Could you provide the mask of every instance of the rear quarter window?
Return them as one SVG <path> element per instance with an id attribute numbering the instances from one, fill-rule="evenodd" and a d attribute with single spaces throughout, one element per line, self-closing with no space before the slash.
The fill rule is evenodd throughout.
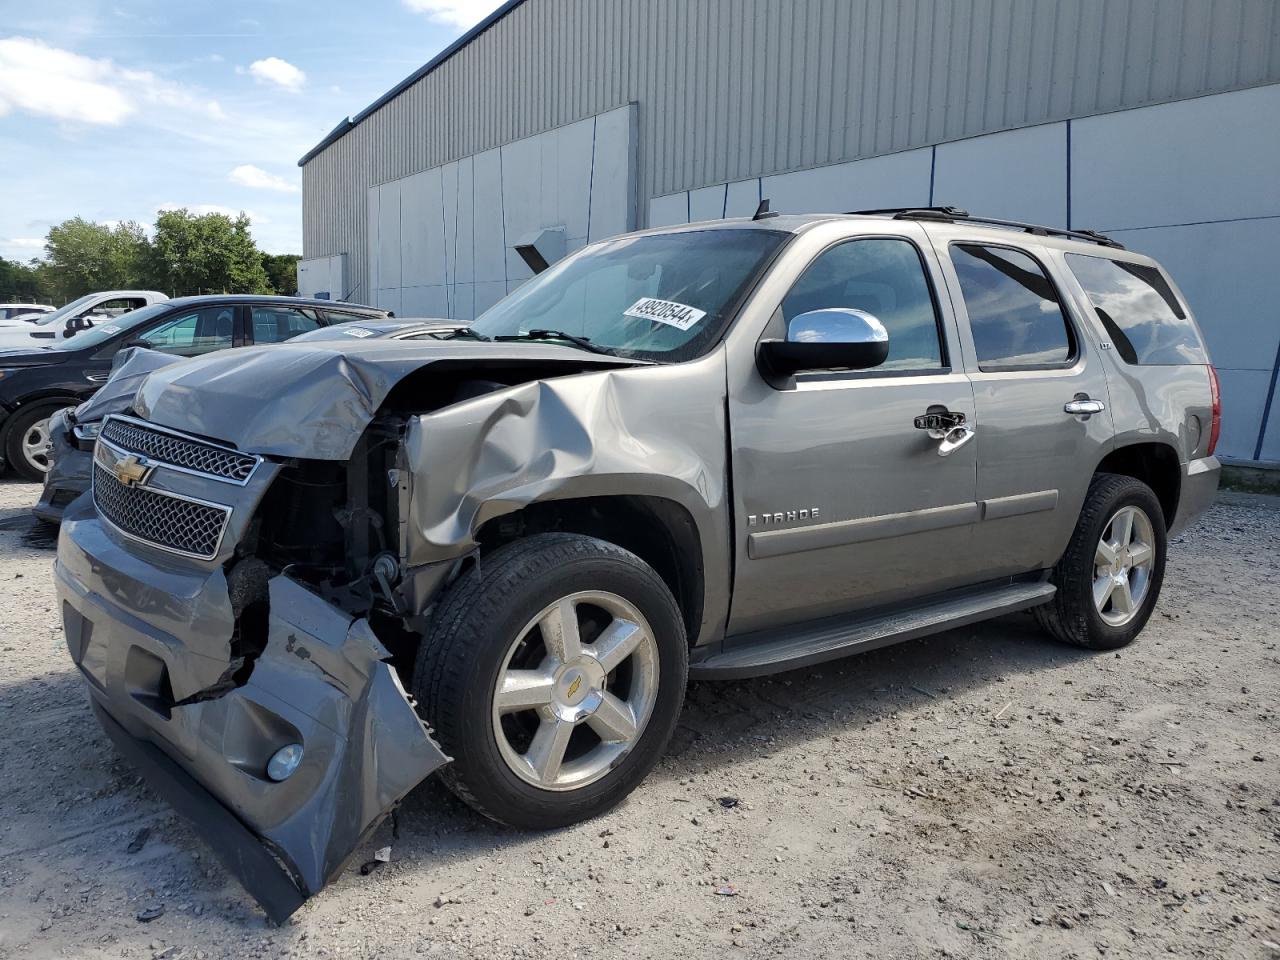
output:
<path id="1" fill-rule="evenodd" d="M 1066 254 L 1066 262 L 1091 302 L 1117 353 L 1130 365 L 1179 365 L 1208 363 L 1204 346 L 1194 325 L 1161 272 L 1153 266 L 1079 254 Z"/>

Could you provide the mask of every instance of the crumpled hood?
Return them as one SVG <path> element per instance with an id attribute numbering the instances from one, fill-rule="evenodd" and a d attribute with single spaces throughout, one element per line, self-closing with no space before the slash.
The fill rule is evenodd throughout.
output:
<path id="1" fill-rule="evenodd" d="M 140 347 L 131 347 L 121 350 L 116 356 L 110 376 L 99 391 L 75 410 L 75 419 L 79 424 L 103 420 L 108 415 L 126 412 L 132 405 L 140 384 L 148 374 L 160 368 L 183 362 L 186 358 Z"/>
<path id="2" fill-rule="evenodd" d="M 642 363 L 555 345 L 532 343 L 494 343 L 459 341 L 369 341 L 354 343 L 283 344 L 221 351 L 149 374 L 143 382 L 134 404 L 140 416 L 157 424 L 229 443 L 240 449 L 264 455 L 346 461 L 364 430 L 392 389 L 406 377 L 431 364 L 447 364 L 452 368 L 474 366 L 482 378 L 487 363 L 528 363 L 542 369 L 563 364 L 565 372 L 636 365 Z"/>

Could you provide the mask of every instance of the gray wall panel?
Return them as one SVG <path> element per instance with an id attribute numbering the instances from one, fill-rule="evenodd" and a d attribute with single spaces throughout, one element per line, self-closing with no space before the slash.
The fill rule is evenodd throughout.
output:
<path id="1" fill-rule="evenodd" d="M 1072 125 L 1072 174 L 1094 186 L 1089 192 L 1073 199 L 1072 223 L 1105 230 L 1280 214 L 1280 85 L 1271 85 L 1222 96 L 1208 97 L 1075 121 Z"/>
<path id="2" fill-rule="evenodd" d="M 994 134 L 938 145 L 936 152 L 932 201 L 936 205 L 954 205 L 990 216 L 1056 225 L 1066 225 L 1066 123 L 1055 123 Z"/>
<path id="3" fill-rule="evenodd" d="M 305 257 L 348 253 L 352 287 L 368 291 L 368 188 L 592 116 L 631 101 L 638 103 L 636 196 L 647 198 L 806 167 L 859 159 L 986 133 L 1280 80 L 1280 5 L 1273 0 L 933 0 L 528 0 L 312 157 L 303 168 Z"/>

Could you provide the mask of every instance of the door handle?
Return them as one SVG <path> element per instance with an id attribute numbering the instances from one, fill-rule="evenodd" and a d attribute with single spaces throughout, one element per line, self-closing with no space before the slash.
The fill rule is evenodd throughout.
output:
<path id="1" fill-rule="evenodd" d="M 1089 398 L 1085 395 L 1079 395 L 1064 405 L 1064 412 L 1071 415 L 1088 416 L 1101 413 L 1105 410 L 1105 405 L 1102 401 Z"/>
<path id="2" fill-rule="evenodd" d="M 938 455 L 942 457 L 948 456 L 966 444 L 976 436 L 976 431 L 968 426 L 959 425 L 954 427 L 947 431 L 938 446 Z"/>

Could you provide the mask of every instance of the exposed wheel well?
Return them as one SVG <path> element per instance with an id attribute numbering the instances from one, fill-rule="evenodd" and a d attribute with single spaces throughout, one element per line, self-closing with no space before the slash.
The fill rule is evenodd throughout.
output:
<path id="1" fill-rule="evenodd" d="M 618 496 L 537 502 L 515 512 L 490 520 L 481 527 L 476 537 L 483 554 L 505 543 L 536 533 L 558 531 L 587 535 L 611 542 L 632 552 L 651 566 L 669 587 L 680 608 L 689 642 L 694 643 L 700 628 L 704 602 L 704 576 L 701 544 L 696 526 L 688 511 L 674 501 L 647 496 Z"/>
<path id="2" fill-rule="evenodd" d="M 1177 453 L 1171 446 L 1163 443 L 1150 442 L 1133 444 L 1113 450 L 1099 464 L 1096 472 L 1129 476 L 1146 483 L 1155 493 L 1161 505 L 1167 527 L 1173 523 L 1179 501 L 1181 476 L 1180 463 Z"/>

